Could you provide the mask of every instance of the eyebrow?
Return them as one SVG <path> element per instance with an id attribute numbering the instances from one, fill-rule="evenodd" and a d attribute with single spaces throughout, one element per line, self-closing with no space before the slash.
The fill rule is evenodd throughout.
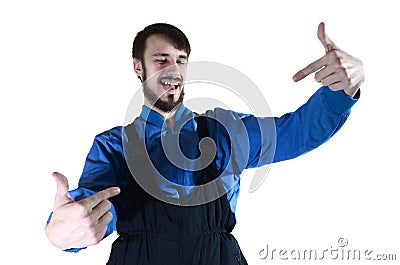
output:
<path id="1" fill-rule="evenodd" d="M 153 57 L 160 57 L 158 56 L 167 57 L 171 55 L 167 53 L 166 53 L 155 53 L 154 52 Z M 178 58 L 183 59 L 187 59 L 187 56 L 185 55 L 179 55 Z"/>

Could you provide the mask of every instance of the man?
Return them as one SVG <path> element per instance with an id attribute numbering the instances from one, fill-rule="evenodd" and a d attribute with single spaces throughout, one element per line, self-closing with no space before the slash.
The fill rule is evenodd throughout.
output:
<path id="1" fill-rule="evenodd" d="M 113 244 L 108 264 L 247 264 L 236 240 L 231 233 L 235 225 L 235 213 L 240 184 L 238 178 L 244 169 L 294 158 L 309 151 L 322 144 L 340 129 L 350 113 L 350 109 L 359 97 L 359 88 L 364 79 L 362 62 L 342 51 L 326 36 L 323 22 L 318 26 L 318 36 L 327 54 L 294 75 L 295 82 L 316 71 L 315 80 L 323 85 L 309 100 L 294 113 L 289 113 L 279 118 L 260 118 L 218 108 L 203 115 L 197 115 L 183 105 L 184 87 L 188 59 L 190 54 L 190 44 L 183 32 L 169 24 L 158 23 L 149 26 L 137 34 L 133 44 L 133 64 L 135 73 L 143 83 L 144 104 L 140 115 L 133 123 L 123 127 L 117 127 L 97 135 L 87 158 L 78 189 L 69 192 L 67 178 L 59 173 L 52 173 L 58 185 L 54 208 L 45 230 L 50 241 L 61 250 L 76 251 L 97 243 L 116 230 L 120 236 Z M 184 165 L 177 165 L 176 157 L 166 154 L 171 150 L 182 149 L 183 156 L 191 159 Z M 212 139 L 215 145 L 199 151 L 199 141 L 207 137 Z M 272 120 L 277 137 L 264 137 L 263 133 L 269 133 Z M 180 144 L 173 148 L 171 142 L 177 139 Z M 276 144 L 276 151 L 270 148 Z M 211 182 L 211 189 L 206 189 Z"/>

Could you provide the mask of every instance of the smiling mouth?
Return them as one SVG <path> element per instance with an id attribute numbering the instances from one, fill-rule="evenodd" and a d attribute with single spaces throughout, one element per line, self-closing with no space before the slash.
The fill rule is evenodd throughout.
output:
<path id="1" fill-rule="evenodd" d="M 175 78 L 173 79 L 167 78 L 169 79 L 161 79 L 159 83 L 161 84 L 165 91 L 166 89 L 167 93 L 171 93 L 175 94 L 178 90 L 181 84 L 182 84 L 182 80 L 180 79 Z"/>

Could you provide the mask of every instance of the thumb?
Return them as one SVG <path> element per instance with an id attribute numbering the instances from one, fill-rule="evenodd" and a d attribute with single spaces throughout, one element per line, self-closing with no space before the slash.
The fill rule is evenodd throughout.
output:
<path id="1" fill-rule="evenodd" d="M 52 175 L 55 180 L 57 184 L 57 192 L 55 197 L 54 208 L 56 208 L 65 204 L 71 201 L 72 200 L 70 196 L 69 195 L 69 185 L 68 180 L 63 174 L 56 172 L 55 171 Z"/>
<path id="2" fill-rule="evenodd" d="M 324 22 L 321 22 L 318 27 L 318 29 L 317 34 L 318 38 L 324 47 L 326 53 L 327 53 L 332 50 L 338 49 L 338 47 L 333 43 L 325 32 L 325 26 Z"/>

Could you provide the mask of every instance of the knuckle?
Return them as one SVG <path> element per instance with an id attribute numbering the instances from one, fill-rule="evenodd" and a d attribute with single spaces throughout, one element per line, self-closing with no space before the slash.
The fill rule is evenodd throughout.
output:
<path id="1" fill-rule="evenodd" d="M 103 192 L 99 192 L 95 194 L 91 197 L 91 198 L 93 202 L 100 201 L 101 201 L 103 196 L 102 193 Z"/>
<path id="2" fill-rule="evenodd" d="M 108 200 L 104 200 L 100 202 L 98 206 L 99 209 L 108 210 L 112 209 L 111 208 L 111 202 L 108 201 Z"/>
<path id="3" fill-rule="evenodd" d="M 83 216 L 87 216 L 89 215 L 89 211 L 88 208 L 84 202 L 78 202 L 76 205 L 76 210 L 79 215 Z"/>
<path id="4" fill-rule="evenodd" d="M 108 210 L 110 210 L 112 205 L 110 201 L 106 200 L 104 200 L 105 208 Z"/>
<path id="5" fill-rule="evenodd" d="M 107 225 L 112 221 L 113 217 L 112 213 L 108 211 L 108 212 L 105 213 L 99 220 L 99 224 L 103 225 Z"/>
<path id="6" fill-rule="evenodd" d="M 328 52 L 327 56 L 330 61 L 333 62 L 340 63 L 340 58 L 336 50 L 331 50 L 333 51 Z"/>
<path id="7" fill-rule="evenodd" d="M 317 73 L 314 75 L 314 80 L 318 82 L 320 80 L 319 75 L 321 74 Z"/>
<path id="8" fill-rule="evenodd" d="M 90 239 L 94 239 L 96 235 L 96 229 L 93 227 L 89 227 L 87 231 L 88 231 L 88 236 Z"/>
<path id="9" fill-rule="evenodd" d="M 331 65 L 335 68 L 333 69 L 341 69 L 342 68 L 341 63 L 339 60 L 334 60 L 336 61 L 333 61 Z"/>
<path id="10" fill-rule="evenodd" d="M 313 63 L 312 63 L 308 65 L 307 68 L 308 69 L 312 72 L 316 71 L 317 69 L 316 70 L 316 65 Z M 306 71 L 303 71 L 303 74 L 306 74 L 304 72 Z"/>
<path id="11" fill-rule="evenodd" d="M 334 49 L 330 51 L 329 50 L 328 55 L 331 56 L 333 58 L 338 58 L 339 56 L 339 54 L 337 50 Z"/>
<path id="12" fill-rule="evenodd" d="M 100 226 L 98 225 L 94 226 L 94 225 L 86 229 L 85 237 L 84 241 L 86 246 L 89 246 L 98 244 L 102 239 L 107 229 L 107 226 Z"/>
<path id="13" fill-rule="evenodd" d="M 105 215 L 105 220 L 107 224 L 111 222 L 113 218 L 113 216 L 111 212 L 107 212 Z"/>
<path id="14" fill-rule="evenodd" d="M 94 224 L 94 221 L 92 217 L 88 215 L 89 216 L 87 216 L 82 219 L 82 223 L 87 227 L 90 229 L 92 229 Z"/>
<path id="15" fill-rule="evenodd" d="M 92 230 L 88 231 L 87 241 L 88 245 L 94 245 L 100 242 L 101 238 L 99 238 L 99 236 L 96 230 L 94 229 L 90 229 Z"/>

